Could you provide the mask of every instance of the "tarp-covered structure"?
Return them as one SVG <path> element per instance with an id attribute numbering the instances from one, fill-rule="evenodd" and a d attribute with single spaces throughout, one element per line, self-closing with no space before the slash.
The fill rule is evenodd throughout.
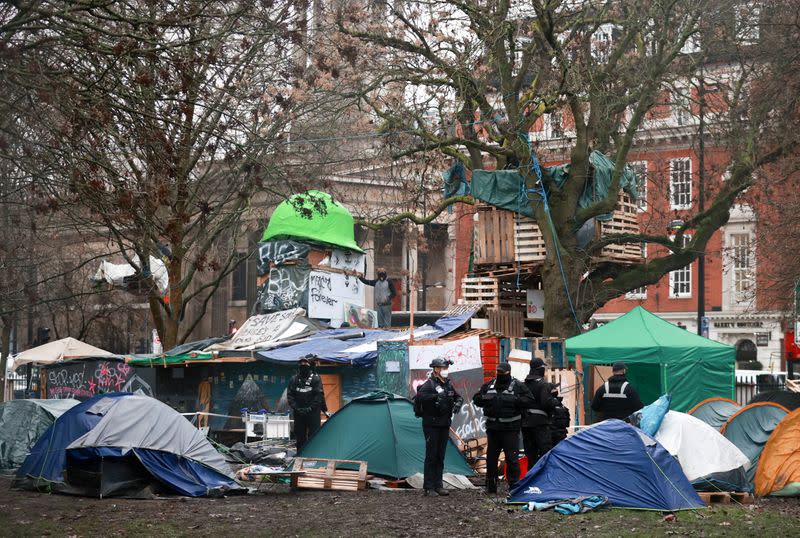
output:
<path id="1" fill-rule="evenodd" d="M 261 240 L 266 241 L 289 238 L 302 239 L 317 243 L 321 243 L 364 253 L 354 239 L 354 220 L 350 212 L 340 203 L 334 200 L 331 195 L 321 191 L 311 190 L 304 193 L 295 195 L 278 205 L 273 212 Z"/>
<path id="2" fill-rule="evenodd" d="M 644 404 L 651 403 L 664 393 L 670 393 L 672 397 L 671 409 L 686 412 L 700 399 L 711 397 L 733 397 L 735 382 L 735 348 L 697 335 L 676 326 L 638 306 L 626 314 L 600 327 L 566 340 L 566 349 L 570 361 L 574 362 L 576 354 L 581 354 L 584 365 L 610 365 L 616 361 L 624 361 L 628 367 L 627 378 L 639 393 Z"/>
<path id="3" fill-rule="evenodd" d="M 702 401 L 689 410 L 687 414 L 691 415 L 718 430 L 725 424 L 730 417 L 742 407 L 736 402 L 728 398 L 712 397 Z"/>
<path id="4" fill-rule="evenodd" d="M 47 429 L 65 412 L 81 402 L 73 399 L 56 399 L 52 400 L 32 399 L 12 400 L 0 403 L 0 470 L 17 469 L 24 461 L 31 449 Z"/>
<path id="5" fill-rule="evenodd" d="M 788 413 L 787 409 L 777 404 L 769 402 L 763 402 L 747 405 L 732 415 L 722 428 L 721 433 L 744 453 L 750 461 L 750 467 L 747 471 L 747 477 L 749 484 L 753 483 L 763 449 L 774 430 L 781 421 Z"/>
<path id="6" fill-rule="evenodd" d="M 731 442 L 710 425 L 690 415 L 670 410 L 664 417 L 654 438 L 672 455 L 677 459 L 687 478 L 699 489 L 708 489 L 714 491 L 746 491 L 750 489 L 745 472 L 750 468 L 749 459 Z"/>
<path id="7" fill-rule="evenodd" d="M 517 170 L 473 170 L 470 190 L 473 196 L 494 206 L 519 213 L 534 218 L 533 208 L 524 189 L 524 179 Z M 593 151 L 588 158 L 593 171 L 590 181 L 587 181 L 578 203 L 582 209 L 607 196 L 615 164 L 599 151 Z M 620 182 L 620 188 L 635 200 L 638 194 L 637 180 L 634 172 L 627 165 L 623 170 Z M 570 163 L 562 165 L 543 167 L 543 171 L 560 187 L 564 185 L 569 177 Z M 595 217 L 599 220 L 611 220 L 611 214 Z"/>
<path id="8" fill-rule="evenodd" d="M 71 337 L 62 338 L 30 349 L 22 352 L 14 356 L 14 367 L 15 371 L 19 366 L 26 364 L 36 364 L 41 365 L 52 364 L 67 359 L 89 357 L 117 357 L 112 353 L 96 347 Z"/>
<path id="9" fill-rule="evenodd" d="M 701 508 L 705 506 L 686 477 L 677 461 L 658 442 L 630 424 L 611 418 L 582 431 L 558 444 L 540 459 L 510 493 L 509 503 L 548 502 L 585 496 L 604 495 L 614 507 L 668 511 Z"/>
<path id="10" fill-rule="evenodd" d="M 299 456 L 333 459 L 362 460 L 367 462 L 369 473 L 398 479 L 424 472 L 425 444 L 421 420 L 414 415 L 413 404 L 408 399 L 385 392 L 376 392 L 352 400 L 329 419 L 303 448 Z M 469 476 L 475 474 L 452 441 L 448 439 L 443 472 Z"/>
<path id="11" fill-rule="evenodd" d="M 174 409 L 150 397 L 126 393 L 112 393 L 94 397 L 66 411 L 41 437 L 18 471 L 14 483 L 17 487 L 92 496 L 140 496 L 163 490 L 187 496 L 196 497 L 243 489 L 233 479 L 229 466 L 200 431 Z"/>
<path id="12" fill-rule="evenodd" d="M 91 279 L 94 283 L 100 283 L 105 282 L 117 288 L 128 289 L 135 285 L 139 285 L 140 280 L 144 278 L 143 271 L 138 256 L 134 255 L 131 260 L 134 265 L 127 263 L 116 264 L 105 260 L 101 261 L 100 266 L 94 275 Z M 167 269 L 163 260 L 149 255 L 149 269 L 159 293 L 163 296 L 167 294 L 169 290 L 169 278 Z"/>
<path id="13" fill-rule="evenodd" d="M 762 452 L 755 478 L 755 491 L 758 496 L 774 495 L 779 496 L 800 496 L 800 409 L 797 409 L 784 417 L 773 431 L 768 440 Z"/>
<path id="14" fill-rule="evenodd" d="M 772 391 L 761 392 L 755 395 L 748 403 L 769 402 L 777 403 L 790 411 L 800 408 L 800 393 L 783 390 L 776 390 Z"/>

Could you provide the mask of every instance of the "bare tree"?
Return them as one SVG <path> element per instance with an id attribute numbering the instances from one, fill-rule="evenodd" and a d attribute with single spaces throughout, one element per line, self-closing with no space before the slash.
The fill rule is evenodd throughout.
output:
<path id="1" fill-rule="evenodd" d="M 84 11 L 58 11 L 59 3 L 41 2 L 37 9 L 54 13 L 14 33 L 6 47 L 19 53 L 5 76 L 26 94 L 22 103 L 3 103 L 18 113 L 25 171 L 54 209 L 69 216 L 74 233 L 110 240 L 115 246 L 109 254 L 120 255 L 134 267 L 146 293 L 153 321 L 166 349 L 184 341 L 201 319 L 214 291 L 239 260 L 234 249 L 242 216 L 249 210 L 251 197 L 259 191 L 285 192 L 286 139 L 292 123 L 299 120 L 311 92 L 296 61 L 295 34 L 305 15 L 290 2 L 259 2 L 171 0 L 155 2 L 142 0 L 131 2 L 97 2 Z M 160 293 L 154 282 L 150 256 L 165 260 L 169 281 L 168 293 Z M 196 316 L 186 319 L 188 303 L 201 305 Z"/>
<path id="2" fill-rule="evenodd" d="M 741 46 L 739 29 L 725 29 L 737 19 L 735 2 L 716 1 L 530 2 L 445 0 L 441 1 L 383 3 L 386 13 L 378 19 L 360 3 L 349 2 L 338 8 L 332 45 L 356 60 L 326 67 L 361 74 L 352 93 L 374 116 L 384 133 L 393 133 L 394 158 L 429 153 L 462 161 L 470 169 L 491 167 L 516 169 L 522 177 L 536 221 L 542 231 L 548 254 L 541 269 L 545 300 L 545 334 L 567 336 L 576 332 L 598 307 L 627 291 L 656 282 L 668 272 L 686 266 L 701 254 L 712 235 L 727 222 L 731 206 L 753 182 L 754 172 L 797 147 L 797 129 L 773 136 L 797 116 L 791 99 L 781 93 L 781 79 L 791 71 L 790 62 L 773 60 L 795 40 L 796 30 L 763 17 L 752 19 L 759 26 L 771 25 L 773 43 L 757 39 Z M 604 236 L 581 248 L 577 234 L 583 223 L 615 209 L 629 153 L 639 144 L 645 123 L 666 89 L 694 79 L 701 65 L 725 71 L 725 111 L 718 114 L 709 135 L 730 152 L 730 179 L 710 187 L 706 206 L 664 215 L 683 222 L 674 238 L 664 234 L 666 220 L 646 233 Z M 566 114 L 574 121 L 574 131 L 562 153 L 548 154 L 569 162 L 568 178 L 561 183 L 537 166 L 537 157 L 546 151 L 528 138 L 536 124 Z M 659 255 L 643 264 L 593 263 L 593 256 L 609 244 L 639 243 L 645 241 L 662 249 Z M 607 193 L 584 205 L 579 202 L 592 176 L 589 157 L 593 149 L 611 157 L 615 167 Z M 403 214 L 418 223 L 434 218 L 435 213 L 423 219 Z M 460 198 L 443 201 L 438 210 Z M 682 240 L 691 229 L 691 240 Z"/>

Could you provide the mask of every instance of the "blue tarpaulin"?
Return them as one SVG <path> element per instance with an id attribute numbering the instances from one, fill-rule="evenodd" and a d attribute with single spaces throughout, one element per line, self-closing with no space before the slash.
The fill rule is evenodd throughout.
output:
<path id="1" fill-rule="evenodd" d="M 585 430 L 561 442 L 536 463 L 510 494 L 509 503 L 545 502 L 584 496 L 601 495 L 607 497 L 614 507 L 632 508 L 665 511 L 700 508 L 705 506 L 684 474 L 679 464 L 659 443 L 636 428 L 619 420 L 611 419 Z"/>

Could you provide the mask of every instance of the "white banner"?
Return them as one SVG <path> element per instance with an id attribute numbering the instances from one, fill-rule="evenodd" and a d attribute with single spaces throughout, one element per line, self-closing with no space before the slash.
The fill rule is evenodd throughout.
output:
<path id="1" fill-rule="evenodd" d="M 527 289 L 527 319 L 544 319 L 544 295 L 543 290 L 531 289 Z"/>
<path id="2" fill-rule="evenodd" d="M 339 273 L 335 273 L 318 270 L 312 270 L 309 279 L 308 314 L 310 318 L 323 319 L 330 319 L 333 326 L 337 326 L 343 321 L 345 304 L 351 304 L 361 307 L 365 306 L 365 294 L 364 285 L 356 277 Z"/>
<path id="3" fill-rule="evenodd" d="M 238 349 L 275 340 L 284 335 L 292 325 L 296 317 L 304 315 L 305 310 L 298 308 L 262 315 L 250 316 L 230 340 L 212 347 L 227 349 Z"/>
<path id="4" fill-rule="evenodd" d="M 365 255 L 347 250 L 333 249 L 330 256 L 330 266 L 333 268 L 351 270 L 356 271 L 363 274 L 365 270 Z"/>
<path id="5" fill-rule="evenodd" d="M 425 370 L 430 369 L 430 363 L 435 358 L 443 358 L 453 362 L 449 369 L 452 372 L 483 368 L 480 353 L 480 340 L 478 335 L 458 340 L 444 341 L 435 345 L 413 345 L 409 347 L 409 369 L 414 370 Z"/>

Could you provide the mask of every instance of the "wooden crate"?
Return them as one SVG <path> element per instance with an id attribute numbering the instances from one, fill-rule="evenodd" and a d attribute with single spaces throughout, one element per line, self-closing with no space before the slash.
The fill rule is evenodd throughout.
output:
<path id="1" fill-rule="evenodd" d="M 514 214 L 509 211 L 501 210 L 491 205 L 479 205 L 476 209 L 477 221 L 475 225 L 474 261 L 475 265 L 497 265 L 514 263 Z"/>
<path id="2" fill-rule="evenodd" d="M 366 489 L 367 471 L 367 461 L 340 460 L 317 458 L 295 458 L 292 471 L 302 471 L 304 475 L 292 475 L 292 488 L 354 491 Z M 358 466 L 358 470 L 338 469 L 338 465 L 348 464 Z M 325 463 L 324 467 L 318 467 L 317 463 Z"/>
<path id="3" fill-rule="evenodd" d="M 483 304 L 492 309 L 512 310 L 526 312 L 527 290 L 522 288 L 517 289 L 515 281 L 509 281 L 494 277 L 481 276 L 477 277 L 466 277 L 462 278 L 462 299 L 465 304 Z"/>
<path id="4" fill-rule="evenodd" d="M 539 227 L 535 220 L 528 217 L 520 217 L 515 219 L 514 230 L 515 260 L 519 262 L 542 262 L 546 257 L 546 252 L 545 243 Z"/>
<path id="5" fill-rule="evenodd" d="M 524 323 L 525 315 L 522 311 L 508 310 L 490 310 L 488 314 L 489 318 L 489 326 L 491 331 L 498 333 L 505 337 L 524 337 Z"/>
<path id="6" fill-rule="evenodd" d="M 742 492 L 727 492 L 719 491 L 717 492 L 697 492 L 699 497 L 701 498 L 706 505 L 715 504 L 731 504 L 732 502 L 740 504 L 752 504 L 755 500 L 751 494 Z"/>
<path id="7" fill-rule="evenodd" d="M 637 204 L 627 194 L 621 193 L 618 205 L 614 212 L 611 221 L 596 221 L 595 233 L 598 238 L 606 235 L 617 234 L 639 234 L 640 230 Z M 620 245 L 616 244 L 606 246 L 600 253 L 600 257 L 620 261 L 638 263 L 642 261 L 642 251 L 640 243 L 629 243 Z"/>

